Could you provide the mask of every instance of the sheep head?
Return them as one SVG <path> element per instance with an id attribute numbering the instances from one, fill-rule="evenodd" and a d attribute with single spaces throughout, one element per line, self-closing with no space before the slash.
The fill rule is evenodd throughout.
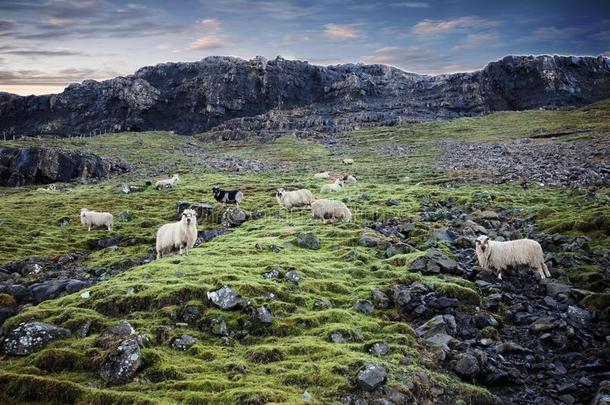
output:
<path id="1" fill-rule="evenodd" d="M 181 221 L 182 223 L 187 225 L 187 226 L 192 224 L 196 225 L 197 221 L 196 220 L 197 216 L 195 211 L 191 209 L 188 209 L 184 210 L 181 217 Z"/>
<path id="2" fill-rule="evenodd" d="M 484 253 L 489 246 L 489 242 L 490 240 L 488 236 L 484 235 L 480 235 L 476 240 L 475 242 L 476 248 L 481 250 Z"/>

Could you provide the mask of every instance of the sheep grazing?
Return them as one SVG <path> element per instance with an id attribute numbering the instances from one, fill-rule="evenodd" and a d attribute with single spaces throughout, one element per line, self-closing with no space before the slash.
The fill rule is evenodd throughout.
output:
<path id="1" fill-rule="evenodd" d="M 36 191 L 39 192 L 53 192 L 57 190 L 55 184 L 50 184 L 48 187 L 44 188 L 37 188 Z"/>
<path id="2" fill-rule="evenodd" d="M 344 185 L 344 181 L 340 178 L 337 178 L 334 183 L 326 184 L 324 184 L 321 188 L 321 193 L 336 192 L 341 191 Z"/>
<path id="3" fill-rule="evenodd" d="M 235 204 L 238 208 L 240 203 L 243 200 L 244 196 L 243 192 L 239 190 L 223 190 L 218 187 L 214 187 L 212 190 L 213 195 L 217 202 Z"/>
<path id="4" fill-rule="evenodd" d="M 174 188 L 176 185 L 179 179 L 179 175 L 178 174 L 174 174 L 172 178 L 168 179 L 164 179 L 160 180 L 155 183 L 155 187 L 156 189 L 167 188 Z"/>
<path id="5" fill-rule="evenodd" d="M 163 225 L 157 230 L 156 242 L 157 260 L 165 255 L 177 251 L 181 254 L 188 255 L 188 250 L 193 247 L 198 235 L 197 226 L 197 219 L 196 212 L 190 208 L 183 211 L 180 221 Z"/>
<path id="6" fill-rule="evenodd" d="M 347 174 L 343 176 L 342 180 L 343 180 L 345 184 L 356 184 L 357 182 L 357 181 L 356 177 L 352 175 Z"/>
<path id="7" fill-rule="evenodd" d="M 350 158 L 346 158 L 342 160 L 342 162 L 343 164 L 350 165 L 354 163 L 354 159 Z"/>
<path id="8" fill-rule="evenodd" d="M 92 227 L 96 227 L 103 226 L 107 227 L 108 231 L 111 231 L 113 226 L 113 214 L 106 212 L 101 212 L 91 211 L 86 208 L 82 208 L 80 214 L 81 224 L 87 227 L 90 232 Z"/>
<path id="9" fill-rule="evenodd" d="M 476 254 L 480 266 L 488 270 L 494 269 L 499 279 L 501 280 L 503 271 L 508 267 L 513 266 L 526 265 L 536 269 L 542 278 L 552 277 L 544 261 L 544 255 L 541 245 L 536 241 L 529 239 L 522 239 L 504 242 L 498 241 L 492 241 L 485 235 L 480 235 L 476 241 Z"/>
<path id="10" fill-rule="evenodd" d="M 327 171 L 323 171 L 325 172 L 322 172 L 314 174 L 314 178 L 319 179 L 329 179 L 330 177 L 330 173 Z"/>
<path id="11" fill-rule="evenodd" d="M 279 204 L 284 207 L 290 211 L 294 207 L 302 207 L 311 206 L 311 205 L 315 199 L 313 195 L 310 191 L 306 189 L 302 189 L 291 191 L 286 191 L 282 188 L 278 188 L 276 194 L 276 198 Z"/>
<path id="12" fill-rule="evenodd" d="M 312 219 L 322 219 L 326 223 L 327 219 L 331 222 L 341 221 L 350 222 L 352 218 L 352 213 L 343 202 L 334 200 L 322 199 L 318 199 L 311 204 L 312 214 Z"/>

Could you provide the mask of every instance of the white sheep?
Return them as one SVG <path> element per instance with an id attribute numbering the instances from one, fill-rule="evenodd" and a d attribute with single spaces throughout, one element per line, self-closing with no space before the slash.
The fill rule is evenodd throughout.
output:
<path id="1" fill-rule="evenodd" d="M 522 239 L 503 242 L 499 241 L 492 241 L 485 235 L 480 235 L 475 242 L 476 248 L 476 254 L 480 266 L 488 270 L 495 269 L 497 276 L 501 281 L 503 271 L 508 267 L 513 266 L 526 265 L 536 269 L 542 278 L 552 277 L 544 261 L 544 254 L 541 246 L 537 241 L 529 239 Z"/>
<path id="2" fill-rule="evenodd" d="M 311 205 L 315 199 L 313 195 L 310 190 L 306 189 L 302 189 L 291 191 L 286 191 L 282 188 L 277 189 L 276 198 L 278 203 L 286 208 L 290 211 L 294 207 L 312 206 Z"/>
<path id="3" fill-rule="evenodd" d="M 157 260 L 169 253 L 177 251 L 181 254 L 188 255 L 188 249 L 193 247 L 198 235 L 197 226 L 197 221 L 196 212 L 190 208 L 183 211 L 180 221 L 172 223 L 165 224 L 158 229 L 156 239 Z"/>
<path id="4" fill-rule="evenodd" d="M 174 174 L 172 178 L 168 179 L 164 179 L 160 180 L 155 183 L 155 187 L 156 189 L 167 188 L 171 188 L 175 187 L 179 179 L 179 175 L 178 174 Z"/>
<path id="5" fill-rule="evenodd" d="M 336 192 L 341 191 L 341 190 L 344 185 L 344 181 L 340 178 L 337 178 L 334 183 L 324 184 L 321 188 L 321 193 Z"/>
<path id="6" fill-rule="evenodd" d="M 318 199 L 311 204 L 312 214 L 312 219 L 322 219 L 325 223 L 327 219 L 331 222 L 341 221 L 350 222 L 352 218 L 352 213 L 343 202 L 334 200 L 322 199 Z"/>
<path id="7" fill-rule="evenodd" d="M 330 177 L 330 173 L 327 171 L 323 171 L 325 172 L 322 172 L 314 174 L 314 178 L 319 179 L 329 179 Z"/>
<path id="8" fill-rule="evenodd" d="M 347 174 L 343 176 L 342 180 L 343 180 L 345 184 L 356 184 L 357 182 L 357 180 L 355 176 L 348 174 Z"/>
<path id="9" fill-rule="evenodd" d="M 350 158 L 344 158 L 342 161 L 343 164 L 350 165 L 354 163 L 354 159 Z"/>
<path id="10" fill-rule="evenodd" d="M 109 232 L 111 231 L 113 226 L 113 214 L 106 212 L 101 212 L 91 211 L 86 208 L 82 208 L 80 214 L 81 224 L 87 227 L 90 232 L 92 227 L 101 226 L 106 226 Z"/>
<path id="11" fill-rule="evenodd" d="M 36 191 L 39 192 L 53 192 L 57 190 L 55 184 L 50 184 L 48 187 L 44 188 L 37 188 Z"/>

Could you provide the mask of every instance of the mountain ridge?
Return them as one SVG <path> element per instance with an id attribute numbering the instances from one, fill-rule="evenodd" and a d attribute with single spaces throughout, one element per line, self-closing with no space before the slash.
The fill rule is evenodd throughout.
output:
<path id="1" fill-rule="evenodd" d="M 400 125 L 404 123 L 479 115 L 497 111 L 580 106 L 610 97 L 610 59 L 604 57 L 542 56 L 507 56 L 476 71 L 432 76 L 406 72 L 388 65 L 351 64 L 319 66 L 296 60 L 255 58 L 248 60 L 231 57 L 211 56 L 196 62 L 171 62 L 140 68 L 134 74 L 101 81 L 87 80 L 69 85 L 62 93 L 38 96 L 19 96 L 0 92 L 0 134 L 10 137 L 91 135 L 106 132 L 160 130 L 172 130 L 183 135 L 210 131 L 220 138 L 237 139 L 250 136 L 272 137 L 278 134 L 293 133 L 303 136 L 318 136 L 344 132 L 365 127 Z"/>

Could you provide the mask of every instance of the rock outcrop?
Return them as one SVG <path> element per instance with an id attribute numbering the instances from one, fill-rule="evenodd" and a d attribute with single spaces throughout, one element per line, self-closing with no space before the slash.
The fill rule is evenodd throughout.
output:
<path id="1" fill-rule="evenodd" d="M 81 179 L 81 180 L 100 179 L 123 173 L 131 169 L 127 164 L 103 158 L 94 154 L 77 151 L 72 151 L 56 148 L 25 147 L 23 148 L 0 148 L 0 186 L 16 187 L 34 184 L 45 184 L 57 182 L 68 182 Z"/>
<path id="2" fill-rule="evenodd" d="M 350 64 L 323 67 L 279 58 L 271 61 L 258 57 L 248 61 L 229 57 L 209 57 L 194 63 L 166 63 L 140 69 L 135 74 L 100 82 L 89 80 L 68 86 L 61 94 L 22 97 L 0 92 L 0 136 L 67 136 L 121 131 L 170 130 L 186 134 L 213 130 L 211 138 L 238 139 L 252 134 L 267 137 L 288 133 L 306 136 L 340 132 L 369 126 L 390 125 L 430 119 L 472 116 L 495 111 L 581 106 L 610 96 L 610 59 L 602 57 L 526 56 L 508 56 L 475 72 L 430 76 L 408 73 L 390 66 Z"/>

